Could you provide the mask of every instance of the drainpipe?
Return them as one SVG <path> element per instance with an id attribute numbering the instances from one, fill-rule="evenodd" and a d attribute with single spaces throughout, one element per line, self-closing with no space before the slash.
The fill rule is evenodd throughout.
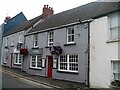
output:
<path id="1" fill-rule="evenodd" d="M 90 86 L 90 22 L 88 22 L 88 73 L 87 77 L 88 75 L 87 80 L 88 80 L 87 83 L 88 89 Z"/>
<path id="2" fill-rule="evenodd" d="M 93 20 L 94 19 L 90 19 L 89 21 L 88 19 L 88 73 L 87 77 L 88 75 L 87 80 L 88 80 L 87 85 L 89 89 L 90 87 L 90 24 Z"/>
<path id="3" fill-rule="evenodd" d="M 94 21 L 92 20 L 94 19 L 91 19 L 87 20 L 81 21 L 81 23 L 88 23 L 88 51 L 87 49 L 88 57 L 88 64 L 87 71 L 88 69 L 87 74 L 87 87 L 90 88 L 90 22 Z"/>

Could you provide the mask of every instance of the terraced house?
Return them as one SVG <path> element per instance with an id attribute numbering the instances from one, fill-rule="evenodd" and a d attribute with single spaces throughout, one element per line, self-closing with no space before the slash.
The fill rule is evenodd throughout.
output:
<path id="1" fill-rule="evenodd" d="M 97 38 L 96 34 L 94 32 L 99 33 L 100 28 L 105 25 L 103 25 L 98 28 L 93 28 L 96 26 L 95 21 L 96 20 L 114 12 L 114 11 L 118 11 L 118 7 L 119 3 L 111 2 L 93 2 L 85 5 L 62 12 L 57 14 L 53 14 L 54 12 L 52 8 L 47 5 L 46 4 L 43 8 L 43 13 L 39 19 L 39 20 L 35 21 L 35 23 L 27 24 L 29 27 L 25 28 L 26 26 L 24 23 L 23 26 L 18 27 L 13 30 L 17 31 L 14 34 L 18 35 L 16 34 L 19 32 L 23 32 L 22 37 L 23 35 L 23 40 L 21 40 L 22 44 L 18 44 L 16 43 L 16 47 L 18 45 L 18 49 L 14 47 L 12 50 L 13 55 L 10 57 L 10 61 L 13 62 L 11 66 L 10 62 L 11 67 L 20 68 L 27 73 L 34 75 L 37 75 L 45 77 L 57 79 L 70 81 L 82 83 L 89 86 L 93 87 L 99 87 L 99 85 L 97 86 L 96 81 L 94 84 L 94 79 L 95 75 L 97 76 L 96 80 L 98 80 L 97 82 L 102 82 L 102 81 L 98 79 L 97 74 L 95 74 L 94 76 L 94 72 L 98 72 L 101 68 L 97 68 L 98 62 L 95 63 L 94 60 L 93 56 L 96 56 L 92 48 L 93 44 L 94 40 Z M 5 40 L 7 40 L 7 36 L 4 38 L 3 46 L 3 50 L 5 47 Z M 103 61 L 100 65 L 104 68 L 106 66 L 102 66 Z M 9 53 L 10 55 L 10 50 L 12 47 L 9 47 Z M 96 49 L 100 46 L 95 45 Z M 103 87 L 107 87 L 106 83 Z M 12 34 L 8 35 L 8 36 L 13 35 L 13 33 Z M 100 73 L 101 76 L 104 73 Z M 98 78 L 106 79 L 101 77 Z M 103 86 L 101 85 L 100 85 L 101 88 Z M 101 36 L 98 37 L 99 38 L 101 38 Z M 20 40 L 16 40 L 14 41 L 18 41 Z M 31 21 L 34 20 L 33 18 Z M 103 57 L 106 58 L 106 56 Z M 104 43 L 100 44 L 101 45 Z"/>
<path id="2" fill-rule="evenodd" d="M 20 54 L 20 48 L 23 47 L 24 47 L 25 43 L 24 38 L 24 34 L 28 33 L 26 32 L 28 31 L 32 28 L 38 23 L 39 23 L 39 22 L 41 18 L 41 16 L 37 16 L 39 17 L 36 17 L 28 21 L 26 21 L 13 28 L 13 29 L 4 34 L 3 35 L 2 53 L 2 65 L 7 66 L 11 68 L 13 67 L 18 68 L 22 68 L 23 55 Z"/>

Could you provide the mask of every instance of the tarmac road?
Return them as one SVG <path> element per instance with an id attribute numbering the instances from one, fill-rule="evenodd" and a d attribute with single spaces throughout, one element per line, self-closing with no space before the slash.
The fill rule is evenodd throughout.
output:
<path id="1" fill-rule="evenodd" d="M 33 89 L 34 90 L 36 87 L 36 89 L 39 88 L 39 90 L 42 90 L 40 89 L 45 90 L 43 89 L 47 90 L 45 89 L 50 90 L 52 89 L 53 90 L 53 88 L 49 86 L 44 85 L 30 80 L 28 80 L 23 77 L 21 77 L 13 73 L 8 72 L 4 71 L 3 72 L 1 68 L 0 70 L 0 73 L 2 73 L 2 77 L 0 74 L 0 80 L 2 80 L 2 90 L 6 90 L 7 88 L 7 90 L 12 89 L 10 90 L 17 88 L 18 89 L 19 88 L 20 89 L 21 87 L 21 90 L 25 89 L 23 88 L 29 89 Z"/>

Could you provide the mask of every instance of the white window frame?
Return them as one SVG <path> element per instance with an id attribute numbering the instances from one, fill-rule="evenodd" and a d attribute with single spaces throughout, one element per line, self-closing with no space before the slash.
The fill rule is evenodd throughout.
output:
<path id="1" fill-rule="evenodd" d="M 53 46 L 54 42 L 54 31 L 49 31 L 48 34 L 48 46 Z"/>
<path id="2" fill-rule="evenodd" d="M 5 46 L 8 47 L 8 38 L 6 38 Z"/>
<path id="3" fill-rule="evenodd" d="M 19 41 L 17 42 L 22 43 L 22 35 L 19 35 Z"/>
<path id="4" fill-rule="evenodd" d="M 73 72 L 73 73 L 78 73 L 79 70 L 79 58 L 78 55 L 77 56 L 78 58 L 77 59 L 78 62 L 75 62 L 74 64 L 76 63 L 77 64 L 77 68 L 78 70 L 70 70 L 70 59 L 69 59 L 71 55 L 61 55 L 59 56 L 59 60 L 58 60 L 58 71 L 63 71 L 63 72 Z M 67 56 L 67 70 L 60 69 L 60 56 Z M 75 55 L 76 56 L 76 55 Z M 63 62 L 64 63 L 64 62 Z"/>
<path id="5" fill-rule="evenodd" d="M 14 37 L 12 35 L 11 42 L 11 46 L 14 46 Z"/>
<path id="6" fill-rule="evenodd" d="M 15 55 L 15 59 L 14 64 L 16 64 L 21 65 L 23 60 L 23 55 L 19 54 L 21 53 L 16 53 Z M 21 63 L 20 61 L 21 58 Z M 16 57 L 17 57 L 17 58 L 16 59 Z M 16 60 L 17 60 L 17 61 L 16 62 Z"/>
<path id="7" fill-rule="evenodd" d="M 9 58 L 8 57 L 6 53 L 4 56 L 4 63 L 7 63 L 7 59 L 5 58 Z"/>
<path id="8" fill-rule="evenodd" d="M 38 34 L 34 34 L 34 47 L 38 47 Z"/>
<path id="9" fill-rule="evenodd" d="M 31 55 L 30 64 L 30 68 L 42 69 L 42 57 L 41 55 Z M 40 61 L 41 59 L 41 67 L 38 67 L 38 56 L 40 56 L 41 57 Z M 32 66 L 32 61 L 33 63 L 32 59 L 32 56 L 35 56 L 35 67 Z"/>
<path id="10" fill-rule="evenodd" d="M 113 17 L 115 17 L 119 19 L 120 18 L 119 14 L 120 15 L 119 13 L 115 13 L 110 15 L 109 16 L 109 39 L 112 40 L 116 40 L 120 39 L 120 36 L 118 34 L 120 31 L 119 32 L 120 24 L 119 26 L 119 20 L 116 21 L 116 23 L 118 23 L 116 26 L 112 26 L 111 23 L 112 16 Z M 112 33 L 113 34 L 113 32 L 114 32 L 118 35 L 113 37 Z M 116 31 L 115 32 L 115 30 L 116 30 Z"/>
<path id="11" fill-rule="evenodd" d="M 67 40 L 67 44 L 70 44 L 75 43 L 75 33 L 74 26 L 71 26 L 67 28 Z M 69 41 L 69 37 L 74 37 L 74 40 L 73 41 Z M 72 32 L 70 35 L 69 32 L 68 34 L 69 30 L 72 30 L 70 29 L 74 30 L 74 31 L 73 35 Z M 71 38 L 71 40 L 72 40 L 72 39 Z"/>
<path id="12" fill-rule="evenodd" d="M 115 78 L 114 74 L 120 74 L 120 72 L 115 70 L 114 69 L 113 67 L 115 62 L 120 63 L 120 61 L 115 60 L 117 61 L 112 61 L 112 77 L 113 75 L 112 79 L 115 80 Z M 120 81 L 120 80 L 119 79 L 119 81 Z"/>

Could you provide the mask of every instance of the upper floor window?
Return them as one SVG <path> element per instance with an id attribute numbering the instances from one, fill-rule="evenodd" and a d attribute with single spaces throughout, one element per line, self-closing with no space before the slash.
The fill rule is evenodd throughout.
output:
<path id="1" fill-rule="evenodd" d="M 19 35 L 19 43 L 22 43 L 22 37 L 23 36 Z"/>
<path id="2" fill-rule="evenodd" d="M 116 39 L 120 38 L 120 37 L 117 37 L 120 35 L 120 31 L 117 31 L 120 29 L 119 20 L 118 22 L 119 18 L 119 14 L 115 13 L 117 14 L 114 14 L 110 15 L 110 39 L 113 39 L 111 40 Z"/>
<path id="3" fill-rule="evenodd" d="M 8 38 L 6 38 L 5 46 L 8 47 Z"/>
<path id="4" fill-rule="evenodd" d="M 74 26 L 70 26 L 72 27 L 68 27 L 67 30 L 67 44 L 72 43 L 74 43 Z"/>
<path id="5" fill-rule="evenodd" d="M 38 34 L 34 34 L 34 47 L 38 47 Z"/>
<path id="6" fill-rule="evenodd" d="M 53 46 L 54 36 L 54 31 L 50 31 L 49 33 L 48 31 L 48 46 Z"/>
<path id="7" fill-rule="evenodd" d="M 78 72 L 78 55 L 61 55 L 59 58 L 59 70 L 61 71 L 74 72 Z"/>
<path id="8" fill-rule="evenodd" d="M 14 44 L 14 37 L 12 35 L 11 42 L 11 46 L 15 45 Z"/>

